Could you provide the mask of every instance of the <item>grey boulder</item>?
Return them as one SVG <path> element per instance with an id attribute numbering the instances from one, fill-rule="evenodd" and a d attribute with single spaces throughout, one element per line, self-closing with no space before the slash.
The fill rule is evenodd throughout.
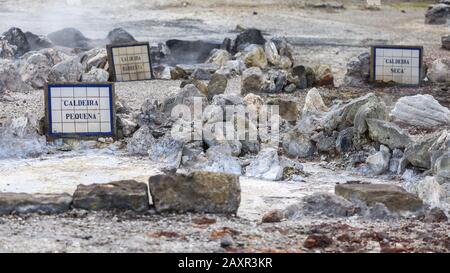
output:
<path id="1" fill-rule="evenodd" d="M 103 184 L 79 185 L 78 186 L 73 196 L 73 208 L 98 211 L 96 210 L 130 210 L 138 212 L 146 212 L 149 208 L 149 202 L 148 189 L 146 184 L 137 182 L 133 180 L 126 180 L 124 181 L 120 181 Z"/>
<path id="2" fill-rule="evenodd" d="M 186 212 L 205 213 L 230 214 L 236 214 L 240 204 L 241 198 L 241 190 L 238 176 L 230 174 L 206 172 L 193 172 L 189 174 L 163 174 L 150 177 L 149 182 L 150 191 L 156 212 L 175 212 L 182 213 Z"/>

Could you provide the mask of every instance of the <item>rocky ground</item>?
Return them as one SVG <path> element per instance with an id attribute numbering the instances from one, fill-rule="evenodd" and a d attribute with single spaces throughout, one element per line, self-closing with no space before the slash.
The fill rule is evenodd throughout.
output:
<path id="1" fill-rule="evenodd" d="M 13 25 L 40 35 L 47 35 L 64 27 L 75 27 L 88 37 L 81 46 L 57 46 L 17 57 L 19 49 L 0 43 L 0 134 L 0 252 L 446 252 L 450 250 L 449 225 L 450 191 L 448 155 L 450 116 L 448 51 L 442 48 L 441 37 L 449 32 L 446 25 L 424 24 L 426 6 L 422 4 L 391 4 L 374 11 L 345 1 L 345 9 L 333 8 L 320 9 L 291 3 L 284 6 L 270 4 L 198 7 L 195 3 L 157 5 L 139 1 L 130 1 L 117 7 L 110 5 L 101 13 L 94 12 L 102 2 L 78 4 L 72 0 L 69 7 L 56 1 L 48 3 L 49 15 L 40 14 L 41 2 L 3 0 L 0 12 L 0 29 L 8 30 Z M 121 136 L 118 140 L 66 141 L 46 142 L 37 119 L 44 116 L 42 84 L 47 80 L 68 81 L 86 81 L 103 79 L 107 67 L 105 51 L 98 51 L 107 33 L 114 27 L 123 27 L 138 40 L 149 40 L 155 49 L 160 42 L 173 38 L 219 43 L 252 28 L 260 29 L 266 40 L 273 43 L 275 54 L 270 55 L 270 44 L 264 44 L 262 51 L 255 47 L 243 47 L 233 56 L 224 50 L 211 52 L 208 62 L 217 65 L 214 79 L 196 79 L 192 76 L 175 77 L 180 70 L 163 62 L 154 81 L 115 83 Z M 262 102 L 283 103 L 282 143 L 275 149 L 261 146 L 250 152 L 241 147 L 236 154 L 234 142 L 217 144 L 206 141 L 182 143 L 181 147 L 167 138 L 168 119 L 163 110 L 169 98 L 182 99 L 191 96 L 210 97 L 209 104 L 220 105 L 221 98 L 255 108 Z M 367 46 L 381 44 L 423 44 L 428 71 L 426 81 L 421 87 L 372 86 L 367 83 Z M 161 212 L 179 205 L 170 201 L 170 191 L 156 187 L 166 179 L 187 180 L 201 187 L 203 173 L 196 178 L 172 177 L 165 170 L 174 169 L 232 173 L 228 176 L 213 175 L 208 185 L 223 186 L 223 180 L 232 184 L 239 180 L 240 190 L 229 188 L 225 191 L 232 200 L 225 204 L 213 198 L 216 189 L 195 194 L 210 196 L 215 207 L 187 198 L 182 201 L 198 213 L 185 212 L 177 214 Z M 67 205 L 60 214 L 19 213 L 28 210 L 49 210 L 43 203 L 26 206 L 18 199 L 32 196 L 8 196 L 3 193 L 29 193 L 69 194 L 55 206 Z M 131 179 L 149 186 L 151 192 L 129 189 L 144 206 L 144 212 L 135 212 L 137 199 L 129 200 L 112 186 L 88 186 Z M 123 201 L 110 204 L 89 195 L 86 189 L 109 192 Z M 120 210 L 109 212 L 92 210 L 92 204 Z M 351 187 L 351 194 L 335 189 L 337 184 Z M 381 185 L 381 190 L 373 192 L 366 188 L 368 184 Z M 192 193 L 181 187 L 176 189 L 183 198 Z M 305 70 L 313 70 L 314 78 L 312 83 Z M 366 195 L 354 198 L 361 186 Z M 148 184 L 149 176 L 163 175 Z M 79 19 L 87 14 L 96 18 L 91 20 Z M 279 43 L 275 37 L 286 37 Z M 276 82 L 285 79 L 281 87 Z M 132 211 L 122 211 L 123 205 Z"/>

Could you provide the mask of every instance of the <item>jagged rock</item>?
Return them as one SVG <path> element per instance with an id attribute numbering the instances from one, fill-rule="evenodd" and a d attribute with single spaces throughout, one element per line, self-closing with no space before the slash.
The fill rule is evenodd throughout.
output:
<path id="1" fill-rule="evenodd" d="M 433 207 L 439 207 L 441 203 L 441 199 L 443 199 L 444 195 L 443 189 L 441 187 L 434 177 L 428 176 L 421 180 L 415 184 L 412 190 L 412 193 L 416 194 L 423 202 Z"/>
<path id="2" fill-rule="evenodd" d="M 305 66 L 299 65 L 293 67 L 290 74 L 289 73 L 287 79 L 289 80 L 287 81 L 295 84 L 297 88 L 301 89 L 305 89 L 312 86 L 312 82 L 310 85 L 308 82 L 307 72 L 307 68 Z"/>
<path id="3" fill-rule="evenodd" d="M 340 153 L 345 153 L 350 151 L 353 149 L 353 145 L 354 129 L 352 126 L 341 131 L 338 135 L 335 142 L 336 150 Z"/>
<path id="4" fill-rule="evenodd" d="M 7 31 L 3 33 L 1 39 L 8 41 L 9 44 L 15 47 L 15 57 L 18 58 L 20 57 L 29 51 L 30 51 L 30 46 L 26 37 L 25 33 L 23 33 L 21 29 L 13 27 L 14 28 L 11 28 Z"/>
<path id="5" fill-rule="evenodd" d="M 443 83 L 450 82 L 450 58 L 441 58 L 443 59 L 438 59 L 433 61 L 431 65 L 428 69 L 427 77 L 433 82 L 438 83 Z"/>
<path id="6" fill-rule="evenodd" d="M 233 48 L 234 52 L 242 51 L 247 45 L 254 44 L 259 45 L 263 45 L 266 41 L 262 35 L 261 31 L 257 29 L 251 28 L 244 31 L 237 36 L 235 40 L 234 46 Z"/>
<path id="7" fill-rule="evenodd" d="M 250 93 L 259 93 L 262 91 L 265 80 L 264 76 L 260 68 L 256 67 L 252 67 L 245 70 L 244 71 L 242 76 L 241 89 L 241 95 L 245 96 L 246 95 Z"/>
<path id="8" fill-rule="evenodd" d="M 130 115 L 124 114 L 117 114 L 116 118 L 117 122 L 117 130 L 121 132 L 119 137 L 130 137 L 136 132 L 138 128 L 138 124 L 135 121 Z"/>
<path id="9" fill-rule="evenodd" d="M 228 76 L 227 77 L 234 75 L 238 75 L 242 74 L 245 69 L 247 68 L 245 64 L 242 60 L 231 60 L 227 62 L 226 62 L 220 69 L 215 72 L 221 74 Z"/>
<path id="10" fill-rule="evenodd" d="M 450 5 L 444 4 L 437 4 L 429 7 L 425 15 L 425 23 L 430 24 L 446 24 L 448 19 L 450 18 Z"/>
<path id="11" fill-rule="evenodd" d="M 48 77 L 51 71 L 52 63 L 48 58 L 48 57 L 40 53 L 35 53 L 27 58 L 23 65 L 21 66 L 20 71 L 22 81 L 28 84 L 34 88 L 43 88 L 47 82 Z"/>
<path id="12" fill-rule="evenodd" d="M 137 42 L 137 41 L 132 35 L 122 28 L 118 27 L 120 28 L 116 28 L 109 32 L 106 38 L 109 42 L 111 44 L 121 44 Z"/>
<path id="13" fill-rule="evenodd" d="M 218 173 L 225 173 L 237 175 L 239 176 L 242 175 L 242 170 L 241 166 L 239 162 L 236 158 L 232 156 L 232 148 L 225 144 L 217 145 L 210 148 L 208 150 L 205 157 L 201 158 L 197 158 L 197 161 L 192 165 L 191 169 L 204 171 Z M 223 147 L 229 147 L 224 151 Z"/>
<path id="14" fill-rule="evenodd" d="M 373 155 L 369 156 L 366 160 L 366 162 L 375 175 L 379 175 L 385 173 L 389 168 L 389 163 L 391 155 L 390 152 L 389 148 L 383 145 L 380 146 L 380 151 Z"/>
<path id="15" fill-rule="evenodd" d="M 423 220 L 424 222 L 429 223 L 444 223 L 448 222 L 448 218 L 443 210 L 438 208 L 433 208 L 425 213 Z"/>
<path id="16" fill-rule="evenodd" d="M 267 100 L 267 105 L 275 105 L 279 107 L 279 115 L 285 120 L 289 122 L 294 122 L 298 119 L 299 113 L 298 107 L 298 103 L 294 101 L 280 98 L 276 98 L 268 101 Z"/>
<path id="17" fill-rule="evenodd" d="M 0 38 L 0 58 L 3 59 L 14 59 L 16 55 L 16 47 L 10 44 L 9 43 L 7 40 L 4 40 Z"/>
<path id="18" fill-rule="evenodd" d="M 187 79 L 189 75 L 188 74 L 184 69 L 178 66 L 175 67 L 170 69 L 170 71 L 171 79 L 174 80 Z"/>
<path id="19" fill-rule="evenodd" d="M 66 193 L 62 194 L 38 194 L 16 193 L 0 192 L 0 215 L 17 214 L 39 213 L 40 214 L 53 214 L 62 213 L 69 210 L 72 202 L 72 196 Z"/>
<path id="20" fill-rule="evenodd" d="M 211 78 L 211 74 L 207 71 L 203 69 L 199 68 L 195 69 L 191 75 L 191 76 L 193 79 L 202 80 L 210 80 Z"/>
<path id="21" fill-rule="evenodd" d="M 205 96 L 209 95 L 208 94 L 208 87 L 203 81 L 192 78 L 190 79 L 181 81 L 180 88 L 182 88 L 182 89 L 187 85 L 192 84 Z"/>
<path id="22" fill-rule="evenodd" d="M 352 216 L 356 211 L 356 207 L 352 203 L 345 199 L 341 197 L 334 194 L 328 193 L 314 193 L 314 194 L 304 197 L 303 200 L 304 203 L 303 208 L 304 213 L 309 214 L 320 214 L 325 215 L 329 217 L 345 217 Z"/>
<path id="23" fill-rule="evenodd" d="M 302 112 L 304 116 L 310 114 L 314 114 L 323 112 L 327 112 L 329 110 L 327 106 L 325 105 L 319 92 L 317 88 L 313 88 L 308 91 L 308 92 L 306 96 L 304 105 L 303 110 Z"/>
<path id="24" fill-rule="evenodd" d="M 0 94 L 7 90 L 12 91 L 20 91 L 24 85 L 17 67 L 16 67 L 15 63 L 9 60 L 0 59 Z"/>
<path id="25" fill-rule="evenodd" d="M 149 127 L 147 126 L 143 126 L 137 130 L 130 139 L 127 140 L 127 151 L 130 153 L 140 155 L 148 155 L 148 151 L 153 144 L 155 143 L 155 140 L 153 136 Z"/>
<path id="26" fill-rule="evenodd" d="M 210 81 L 208 85 L 208 99 L 210 100 L 216 95 L 223 94 L 225 91 L 227 87 L 228 83 L 227 77 L 221 74 L 215 73 L 212 76 Z"/>
<path id="27" fill-rule="evenodd" d="M 392 156 L 389 163 L 389 171 L 392 173 L 397 174 L 401 174 L 403 171 L 405 167 L 404 153 L 399 149 L 394 149 L 392 153 Z"/>
<path id="28" fill-rule="evenodd" d="M 46 37 L 37 35 L 30 32 L 26 32 L 25 35 L 30 47 L 30 51 L 36 51 L 47 48 L 51 48 L 53 45 Z"/>
<path id="29" fill-rule="evenodd" d="M 431 161 L 433 151 L 432 148 L 435 143 L 441 138 L 445 137 L 447 134 L 447 132 L 437 132 L 424 136 L 412 143 L 406 148 L 404 153 L 406 158 L 412 165 L 420 168 L 429 169 L 432 167 L 432 159 Z"/>
<path id="30" fill-rule="evenodd" d="M 50 72 L 48 77 L 50 82 L 76 82 L 80 81 L 83 73 L 83 67 L 78 57 L 71 58 L 73 59 L 63 61 L 57 64 L 51 68 Z"/>
<path id="31" fill-rule="evenodd" d="M 266 56 L 263 48 L 257 45 L 256 45 L 250 44 L 252 45 L 247 46 L 243 52 L 242 53 L 242 59 L 248 68 L 249 67 L 258 67 L 263 69 L 267 67 L 268 63 L 267 62 Z"/>
<path id="32" fill-rule="evenodd" d="M 416 95 L 414 96 L 409 96 L 400 98 L 395 105 L 394 109 L 392 110 L 391 115 L 396 123 L 397 122 L 423 128 L 432 128 L 450 124 L 450 110 L 440 105 L 438 101 L 434 99 L 432 95 Z"/>
<path id="33" fill-rule="evenodd" d="M 267 72 L 266 82 L 263 88 L 263 91 L 269 93 L 280 93 L 283 89 L 287 82 L 287 74 L 285 71 L 281 70 L 271 70 Z"/>
<path id="34" fill-rule="evenodd" d="M 264 102 L 263 101 L 261 97 L 252 93 L 248 94 L 243 99 L 247 107 L 248 107 L 249 111 L 253 111 L 254 113 L 258 113 L 261 108 L 262 107 Z"/>
<path id="35" fill-rule="evenodd" d="M 78 209 L 93 210 L 97 211 L 100 210 L 130 210 L 138 212 L 146 212 L 149 208 L 149 202 L 148 189 L 146 184 L 137 182 L 133 180 L 125 180 L 103 184 L 79 185 L 73 195 L 73 207 Z"/>
<path id="36" fill-rule="evenodd" d="M 370 206 L 380 203 L 384 204 L 390 211 L 395 213 L 397 212 L 410 211 L 414 212 L 423 209 L 423 202 L 416 196 L 407 192 L 402 188 L 394 185 L 382 184 L 340 184 L 335 186 L 335 193 L 340 196 L 341 196 L 350 201 L 361 201 Z"/>
<path id="37" fill-rule="evenodd" d="M 280 161 L 278 155 L 277 150 L 273 148 L 265 148 L 260 151 L 257 156 L 250 164 L 246 169 L 245 175 L 251 177 L 267 180 L 280 180 L 283 175 L 283 168 L 280 164 Z"/>
<path id="38" fill-rule="evenodd" d="M 206 97 L 196 86 L 192 84 L 188 84 L 181 89 L 178 93 L 165 99 L 163 103 L 161 108 L 163 113 L 169 116 L 171 115 L 173 109 L 178 105 L 185 105 L 192 108 L 194 105 L 194 100 L 197 99 L 201 101 L 201 102 L 206 101 Z M 191 113 L 193 113 L 193 109 L 191 109 Z"/>
<path id="39" fill-rule="evenodd" d="M 267 41 L 264 45 L 264 49 L 266 56 L 266 58 L 270 64 L 277 66 L 279 64 L 281 57 L 278 52 L 277 48 L 274 42 L 272 41 Z"/>
<path id="40" fill-rule="evenodd" d="M 329 153 L 333 153 L 335 151 L 337 136 L 337 134 L 327 135 L 322 131 L 312 135 L 311 140 L 315 143 L 316 147 L 319 152 Z"/>
<path id="41" fill-rule="evenodd" d="M 96 48 L 89 51 L 83 54 L 81 58 L 81 62 L 86 71 L 90 71 L 93 67 L 97 68 L 104 69 L 106 70 L 108 63 L 108 61 L 107 52 L 105 48 L 101 48 L 101 49 Z"/>
<path id="42" fill-rule="evenodd" d="M 99 69 L 94 67 L 87 73 L 83 73 L 81 79 L 82 82 L 107 82 L 109 78 L 109 73 L 106 71 L 102 69 Z"/>
<path id="43" fill-rule="evenodd" d="M 283 211 L 278 209 L 274 209 L 267 212 L 263 215 L 261 222 L 264 223 L 275 223 L 280 222 L 282 221 L 284 217 L 284 213 Z"/>
<path id="44" fill-rule="evenodd" d="M 286 85 L 284 89 L 284 92 L 287 93 L 291 93 L 295 92 L 297 87 L 296 86 L 296 85 L 292 83 L 287 85 Z"/>
<path id="45" fill-rule="evenodd" d="M 440 184 L 449 183 L 450 181 L 450 155 L 448 151 L 445 153 L 436 160 L 436 162 L 433 167 L 433 172 L 434 172 L 436 176 L 435 177 L 436 181 Z"/>
<path id="46" fill-rule="evenodd" d="M 209 57 L 206 61 L 208 63 L 212 63 L 216 64 L 220 66 L 224 66 L 230 59 L 231 61 L 231 55 L 228 51 L 221 49 L 213 49 L 210 56 Z"/>
<path id="47" fill-rule="evenodd" d="M 193 172 L 189 174 L 163 174 L 150 177 L 149 182 L 149 186 L 153 204 L 157 212 L 176 212 L 181 213 L 186 212 L 203 213 L 236 214 L 240 204 L 241 198 L 241 190 L 239 180 L 239 176 L 230 174 L 205 172 Z"/>
<path id="48" fill-rule="evenodd" d="M 344 78 L 344 84 L 350 86 L 360 87 L 365 85 L 369 83 L 370 73 L 370 55 L 367 51 L 358 56 L 351 59 L 347 66 L 347 70 L 346 74 Z"/>
<path id="49" fill-rule="evenodd" d="M 301 158 L 305 158 L 309 157 L 313 155 L 315 151 L 315 147 L 313 142 L 309 138 L 304 135 L 296 128 L 294 128 L 283 136 L 283 147 L 285 151 L 290 157 Z"/>
<path id="50" fill-rule="evenodd" d="M 369 102 L 377 102 L 378 98 L 372 93 L 366 95 L 352 100 L 347 103 L 334 105 L 325 115 L 322 122 L 322 127 L 328 131 L 332 131 L 337 129 L 340 131 L 344 129 L 352 126 L 359 109 L 364 105 Z"/>
<path id="51" fill-rule="evenodd" d="M 287 37 L 275 37 L 270 40 L 276 45 L 276 47 L 278 52 L 280 56 L 285 57 L 287 57 L 291 62 L 293 59 L 292 48 L 290 44 L 288 42 L 286 38 Z"/>
<path id="52" fill-rule="evenodd" d="M 331 69 L 328 65 L 319 65 L 314 68 L 315 82 L 316 86 L 334 86 L 334 78 Z"/>
<path id="53" fill-rule="evenodd" d="M 371 139 L 380 143 L 384 144 L 388 146 L 392 149 L 399 148 L 405 148 L 411 141 L 409 135 L 396 125 L 392 123 L 386 121 L 375 119 L 366 119 L 368 125 L 369 131 L 369 135 Z"/>
<path id="54" fill-rule="evenodd" d="M 51 33 L 47 35 L 48 39 L 54 44 L 60 46 L 72 48 L 80 48 L 85 49 L 89 48 L 89 42 L 90 40 L 83 35 L 80 31 L 74 28 L 65 28 L 52 33 Z"/>
<path id="55" fill-rule="evenodd" d="M 354 121 L 354 137 L 353 141 L 355 146 L 359 147 L 366 142 L 366 134 L 368 130 L 368 126 L 366 120 L 366 119 L 370 118 L 374 119 L 385 120 L 387 119 L 386 106 L 377 99 L 368 102 L 359 108 L 355 116 Z"/>
<path id="56" fill-rule="evenodd" d="M 175 139 L 169 136 L 166 136 L 161 139 L 159 139 L 152 145 L 148 151 L 149 156 L 152 161 L 165 164 L 167 165 L 167 168 L 172 169 L 178 168 L 181 163 L 181 160 L 183 148 L 183 142 Z"/>
<path id="57" fill-rule="evenodd" d="M 46 152 L 46 137 L 39 135 L 37 131 L 38 127 L 38 119 L 32 114 L 27 114 L 21 117 L 9 119 L 5 122 L 3 126 L 0 126 L 0 159 L 9 158 L 19 158 L 36 157 Z"/>

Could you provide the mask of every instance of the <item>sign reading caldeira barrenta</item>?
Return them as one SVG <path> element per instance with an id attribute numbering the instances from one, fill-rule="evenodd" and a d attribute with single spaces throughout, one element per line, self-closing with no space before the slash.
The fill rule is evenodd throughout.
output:
<path id="1" fill-rule="evenodd" d="M 112 83 L 72 84 L 65 83 L 61 84 L 48 84 L 45 91 L 46 113 L 46 120 L 47 134 L 51 137 L 55 138 L 62 137 L 80 137 L 115 136 L 114 87 Z"/>
<path id="2" fill-rule="evenodd" d="M 130 43 L 132 44 L 110 45 L 107 46 L 108 58 L 110 65 L 110 76 L 113 81 L 131 81 L 148 80 L 153 78 L 153 74 L 150 55 L 150 48 L 149 43 Z"/>
<path id="3" fill-rule="evenodd" d="M 370 73 L 372 82 L 383 83 L 394 83 L 404 85 L 418 85 L 421 83 L 422 79 L 423 48 L 419 46 L 384 46 L 373 46 L 371 49 L 371 68 Z"/>

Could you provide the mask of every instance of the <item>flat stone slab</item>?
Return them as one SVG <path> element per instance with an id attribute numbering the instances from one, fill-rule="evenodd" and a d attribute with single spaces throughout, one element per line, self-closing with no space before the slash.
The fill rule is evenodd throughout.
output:
<path id="1" fill-rule="evenodd" d="M 423 203 L 421 199 L 398 186 L 386 184 L 339 184 L 335 186 L 335 193 L 340 196 L 344 197 L 346 199 L 351 201 L 356 199 L 365 202 L 368 206 L 372 206 L 378 203 L 382 203 L 392 212 L 417 211 L 423 208 Z"/>
<path id="2" fill-rule="evenodd" d="M 0 215 L 15 214 L 40 213 L 41 214 L 53 214 L 62 213 L 70 209 L 70 206 L 72 202 L 72 196 L 68 194 L 38 194 L 16 193 L 0 193 Z"/>
<path id="3" fill-rule="evenodd" d="M 206 213 L 229 214 L 236 214 L 240 204 L 241 198 L 241 189 L 239 180 L 239 176 L 230 174 L 207 172 L 193 172 L 189 174 L 163 174 L 150 177 L 149 182 L 150 191 L 155 208 L 157 212 L 187 212 Z"/>
<path id="4" fill-rule="evenodd" d="M 148 188 L 146 184 L 131 180 L 124 180 L 105 184 L 78 185 L 78 186 L 73 196 L 73 207 L 76 208 L 88 210 L 130 210 L 138 212 L 146 212 L 149 208 L 149 203 Z"/>
<path id="5" fill-rule="evenodd" d="M 219 65 L 212 63 L 199 63 L 197 64 L 179 64 L 175 67 L 178 67 L 187 72 L 185 73 L 191 74 L 197 69 L 202 69 L 210 73 L 213 73 L 217 71 L 220 67 Z"/>

